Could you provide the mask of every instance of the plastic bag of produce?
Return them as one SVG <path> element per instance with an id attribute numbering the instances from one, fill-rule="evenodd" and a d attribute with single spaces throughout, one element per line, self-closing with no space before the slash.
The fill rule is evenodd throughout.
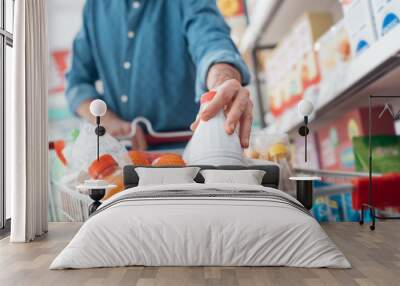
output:
<path id="1" fill-rule="evenodd" d="M 97 157 L 97 136 L 95 133 L 96 126 L 86 122 L 81 124 L 79 135 L 73 144 L 65 147 L 64 155 L 70 168 L 77 171 L 82 170 L 86 172 L 91 164 Z M 112 156 L 121 168 L 131 163 L 127 149 L 115 138 L 106 132 L 105 135 L 101 136 L 99 140 L 99 155 L 108 154 Z"/>

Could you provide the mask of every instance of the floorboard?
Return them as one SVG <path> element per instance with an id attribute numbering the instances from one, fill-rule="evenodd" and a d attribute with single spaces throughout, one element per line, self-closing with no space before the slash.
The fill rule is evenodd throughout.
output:
<path id="1" fill-rule="evenodd" d="M 28 244 L 18 243 L 10 244 L 8 238 L 0 239 L 0 285 L 5 286 L 30 285 L 28 286 L 45 285 L 69 286 L 78 285 L 97 285 L 175 286 L 185 285 L 204 286 L 214 286 L 218 285 L 235 286 L 297 285 L 313 286 L 318 285 L 372 285 L 381 286 L 400 285 L 399 279 L 400 267 L 400 222 L 380 222 L 374 232 L 368 230 L 368 225 L 360 226 L 356 223 L 328 223 L 322 225 L 330 237 L 343 252 L 352 264 L 353 268 L 348 270 L 334 269 L 314 269 L 279 267 L 132 267 L 77 270 L 62 270 L 52 271 L 48 270 L 49 264 L 80 228 L 81 223 L 50 223 L 48 234 Z"/>

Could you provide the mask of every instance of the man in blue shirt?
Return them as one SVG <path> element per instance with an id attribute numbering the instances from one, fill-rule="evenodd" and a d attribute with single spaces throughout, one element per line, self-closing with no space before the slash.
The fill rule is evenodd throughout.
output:
<path id="1" fill-rule="evenodd" d="M 243 86 L 249 83 L 249 73 L 229 35 L 230 31 L 219 12 L 214 1 L 206 0 L 86 0 L 83 15 L 83 24 L 73 43 L 73 55 L 71 68 L 67 75 L 67 89 L 66 96 L 72 111 L 90 121 L 94 120 L 89 111 L 89 104 L 93 99 L 102 98 L 107 104 L 109 110 L 101 122 L 113 136 L 123 136 L 129 134 L 131 130 L 130 121 L 139 116 L 144 116 L 150 120 L 156 131 L 171 131 L 195 129 L 200 119 L 207 120 L 224 108 L 227 115 L 225 126 L 226 132 L 230 134 L 239 126 L 241 143 L 245 148 L 248 144 L 252 119 L 252 104 L 248 92 Z M 196 117 L 199 110 L 198 101 L 199 97 L 208 90 L 216 90 L 217 94 L 206 110 Z M 133 141 L 134 148 L 146 149 L 143 132 L 139 129 Z M 102 82 L 102 92 L 95 88 L 96 82 Z"/>

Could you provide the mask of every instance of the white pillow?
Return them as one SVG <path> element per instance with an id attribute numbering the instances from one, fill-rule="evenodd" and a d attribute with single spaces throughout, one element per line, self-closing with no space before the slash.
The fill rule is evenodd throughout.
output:
<path id="1" fill-rule="evenodd" d="M 139 177 L 138 185 L 141 186 L 158 185 L 171 184 L 175 184 L 194 183 L 194 179 L 199 172 L 200 168 L 196 167 L 169 168 L 147 168 L 139 167 L 135 169 Z"/>
<path id="2" fill-rule="evenodd" d="M 204 178 L 206 183 L 229 183 L 240 184 L 257 185 L 261 185 L 264 176 L 266 172 L 261 170 L 225 170 L 207 169 L 200 172 Z"/>

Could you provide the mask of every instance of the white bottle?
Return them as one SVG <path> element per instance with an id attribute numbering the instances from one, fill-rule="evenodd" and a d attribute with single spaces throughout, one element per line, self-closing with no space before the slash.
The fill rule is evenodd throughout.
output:
<path id="1" fill-rule="evenodd" d="M 230 135 L 227 134 L 224 127 L 225 119 L 224 111 L 221 110 L 212 118 L 207 121 L 203 121 L 201 120 L 194 133 L 183 154 L 183 158 L 188 165 L 244 165 L 243 152 L 237 132 L 235 131 Z M 200 111 L 204 110 L 205 108 L 215 95 L 215 92 L 210 92 L 203 95 L 201 99 L 201 104 Z"/>

